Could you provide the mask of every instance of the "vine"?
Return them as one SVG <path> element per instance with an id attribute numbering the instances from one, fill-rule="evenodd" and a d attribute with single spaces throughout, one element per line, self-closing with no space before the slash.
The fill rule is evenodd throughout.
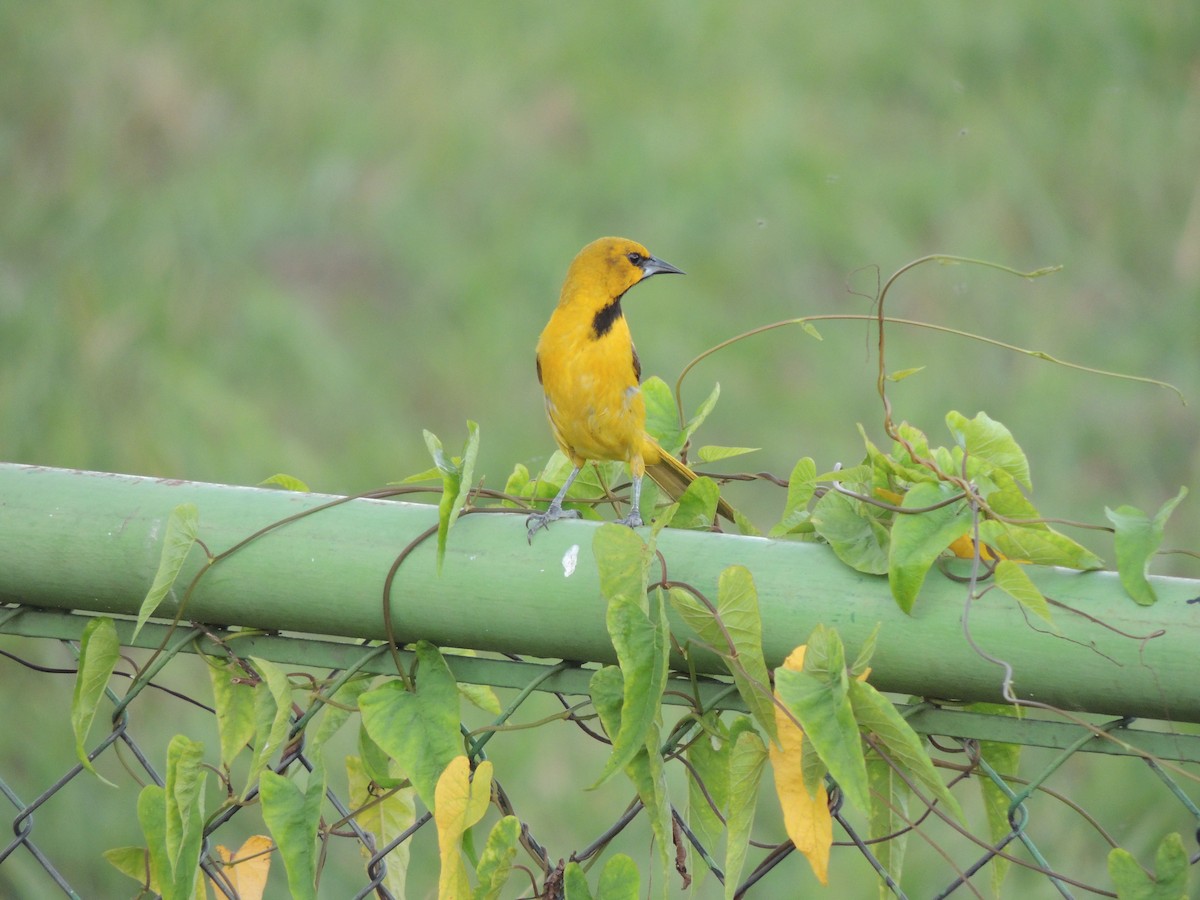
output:
<path id="1" fill-rule="evenodd" d="M 1112 741 L 1109 730 L 1015 694 L 1013 665 L 977 646 L 970 633 L 971 606 L 992 589 L 1001 591 L 1050 629 L 1056 612 L 1087 615 L 1041 593 L 1025 570 L 1031 564 L 1096 569 L 1102 560 L 1043 517 L 1029 499 L 1030 463 L 1008 428 L 984 413 L 945 415 L 951 446 L 935 446 L 923 431 L 895 418 L 886 385 L 913 373 L 886 371 L 886 329 L 895 325 L 936 330 L 1087 372 L 1176 389 L 1164 382 L 1095 369 L 944 326 L 884 316 L 884 300 L 902 275 L 928 262 L 982 265 L 1026 278 L 1042 277 L 1056 267 L 1024 273 L 989 262 L 931 255 L 903 266 L 883 283 L 874 316 L 816 315 L 759 326 L 708 349 L 685 366 L 672 391 L 658 378 L 643 383 L 648 428 L 667 451 L 685 453 L 720 396 L 715 387 L 690 418 L 684 414 L 683 382 L 698 364 L 723 348 L 782 327 L 797 326 L 819 340 L 814 321 L 868 320 L 877 328 L 878 387 L 888 451 L 878 448 L 860 425 L 864 460 L 820 473 L 814 459 L 801 458 L 786 479 L 765 472 L 702 476 L 677 501 L 661 507 L 648 487 L 643 502 L 657 513 L 647 536 L 609 523 L 595 531 L 592 547 L 617 663 L 593 671 L 588 699 L 531 724 L 509 721 L 536 685 L 532 683 L 504 709 L 490 689 L 457 684 L 442 649 L 418 640 L 407 668 L 395 637 L 390 603 L 397 576 L 417 545 L 435 540 L 439 573 L 451 532 L 461 515 L 528 511 L 557 492 L 571 465 L 557 452 L 536 477 L 517 464 L 502 491 L 486 491 L 474 479 L 481 434 L 472 421 L 461 455 L 449 455 L 436 435 L 424 433 L 433 466 L 390 488 L 361 495 L 379 499 L 427 491 L 438 495 L 438 522 L 403 547 L 386 574 L 381 600 L 387 639 L 374 650 L 392 657 L 397 678 L 378 680 L 352 668 L 322 680 L 289 673 L 265 659 L 237 655 L 235 639 L 193 629 L 184 641 L 205 640 L 219 736 L 219 763 L 207 762 L 204 745 L 178 734 L 167 749 L 166 784 L 143 787 L 137 809 L 146 845 L 109 851 L 113 865 L 167 899 L 204 894 L 206 879 L 236 897 L 262 891 L 273 851 L 279 851 L 292 897 L 315 897 L 329 839 L 351 831 L 388 856 L 373 858 L 369 871 L 397 897 L 405 893 L 407 837 L 430 820 L 438 832 L 440 897 L 497 898 L 517 872 L 537 897 L 640 897 L 645 873 L 653 895 L 666 897 L 672 871 L 689 887 L 688 847 L 721 879 L 727 899 L 743 894 L 795 848 L 805 856 L 816 878 L 827 884 L 835 821 L 876 861 L 881 884 L 899 894 L 907 839 L 931 815 L 992 855 L 992 888 L 998 891 L 1009 864 L 1033 868 L 1060 884 L 1088 885 L 1005 850 L 1020 800 L 981 780 L 990 840 L 972 834 L 952 787 L 973 771 L 1016 772 L 1021 750 L 1014 745 L 979 743 L 965 767 L 938 760 L 894 705 L 870 683 L 874 633 L 851 660 L 837 631 L 820 625 L 774 668 L 765 660 L 755 577 L 742 565 L 721 571 L 714 596 L 674 576 L 657 542 L 664 527 L 712 530 L 720 481 L 761 481 L 786 489 L 781 516 L 767 531 L 773 539 L 821 542 L 858 573 L 885 577 L 898 608 L 910 614 L 934 568 L 966 585 L 961 627 L 971 648 L 1003 671 L 999 691 L 1008 705 L 976 705 L 992 715 L 1020 715 L 1028 706 L 1059 714 Z M 638 797 L 624 816 L 590 846 L 556 865 L 518 817 L 484 748 L 495 734 L 563 720 L 612 745 L 593 790 L 622 773 Z M 203 542 L 197 507 L 177 507 L 167 523 L 159 569 L 137 617 L 135 635 L 175 588 L 195 547 L 205 559 L 182 591 L 171 626 L 181 623 L 191 597 L 206 574 L 254 541 L 352 498 L 340 498 L 273 523 L 216 554 Z M 1157 599 L 1145 572 L 1184 489 L 1151 516 L 1126 505 L 1105 513 L 1122 584 L 1140 605 Z M 84 744 L 120 656 L 114 622 L 100 616 L 84 630 L 71 718 L 79 761 L 95 773 Z M 359 753 L 344 760 L 354 806 L 331 823 L 321 815 L 328 784 L 323 751 L 329 739 L 357 713 Z M 625 502 L 621 466 L 605 463 L 581 472 L 567 500 L 587 518 Z M 744 877 L 762 776 L 770 767 L 787 837 Z M 595 881 L 588 872 L 624 825 L 641 814 L 649 821 L 655 853 L 648 874 L 625 854 L 610 854 Z M 235 811 L 258 803 L 268 835 L 254 836 L 237 851 L 206 847 L 207 834 Z M 746 713 L 731 713 L 701 701 L 698 659 L 716 657 L 727 670 L 727 695 L 737 695 Z M 1159 845 L 1157 884 L 1186 883 L 1186 856 L 1177 834 Z M 1149 876 L 1119 847 L 1108 858 L 1117 896 L 1131 896 Z M 170 631 L 117 705 L 114 720 L 180 646 Z M 686 815 L 671 801 L 665 766 L 677 760 L 689 773 Z M 484 729 L 464 730 L 460 708 L 464 699 L 495 717 Z M 751 448 L 703 446 L 695 453 L 704 463 L 734 459 Z M 680 718 L 669 726 L 662 719 L 668 690 L 689 702 Z M 471 835 L 492 805 L 500 812 L 477 853 Z M 213 773 L 225 796 L 217 811 L 205 813 L 206 784 Z M 688 674 L 689 693 L 669 676 L 673 653 Z M 271 485 L 306 491 L 297 479 L 275 475 Z M 849 812 L 867 821 L 865 840 L 847 822 Z M 284 773 L 298 760 L 308 773 L 300 779 Z M 739 514 L 740 531 L 758 531 Z M 533 868 L 517 863 L 519 846 Z"/>

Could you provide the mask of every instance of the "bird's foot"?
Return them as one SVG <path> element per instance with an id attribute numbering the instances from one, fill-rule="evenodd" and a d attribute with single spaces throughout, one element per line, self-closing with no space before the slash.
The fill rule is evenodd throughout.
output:
<path id="1" fill-rule="evenodd" d="M 622 524 L 632 528 L 640 527 L 644 524 L 639 511 L 636 507 L 633 507 L 630 512 L 626 517 L 616 520 L 616 524 Z"/>
<path id="2" fill-rule="evenodd" d="M 553 504 L 543 513 L 534 513 L 527 517 L 526 521 L 528 542 L 532 544 L 532 538 L 538 530 L 548 528 L 550 523 L 559 519 L 574 519 L 580 517 L 580 512 L 576 510 L 565 510 L 559 505 Z"/>

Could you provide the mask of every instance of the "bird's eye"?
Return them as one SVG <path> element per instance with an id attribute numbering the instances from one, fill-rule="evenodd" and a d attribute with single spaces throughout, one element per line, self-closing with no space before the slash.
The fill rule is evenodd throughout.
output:
<path id="1" fill-rule="evenodd" d="M 626 256 L 634 266 L 640 266 L 644 260 L 644 258 L 639 252 L 631 252 Z"/>

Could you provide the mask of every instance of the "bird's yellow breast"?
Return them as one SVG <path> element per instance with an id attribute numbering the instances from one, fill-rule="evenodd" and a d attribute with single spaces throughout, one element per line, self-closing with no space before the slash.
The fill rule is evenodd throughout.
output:
<path id="1" fill-rule="evenodd" d="M 631 461 L 642 454 L 644 440 L 645 408 L 635 369 L 633 346 L 628 326 L 623 316 L 618 316 L 603 335 L 595 336 L 591 326 L 594 310 L 581 303 L 557 308 L 539 339 L 537 351 L 547 411 L 556 440 L 563 451 L 576 465 L 585 460 L 608 460 Z"/>

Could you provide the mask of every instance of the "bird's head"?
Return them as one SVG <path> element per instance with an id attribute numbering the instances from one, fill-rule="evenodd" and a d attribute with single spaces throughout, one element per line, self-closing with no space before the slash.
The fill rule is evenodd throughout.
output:
<path id="1" fill-rule="evenodd" d="M 625 238 L 605 237 L 594 241 L 583 248 L 573 261 L 567 275 L 567 284 L 587 285 L 600 290 L 611 299 L 619 298 L 632 286 L 653 275 L 667 273 L 683 274 L 682 270 L 653 256 L 643 245 Z"/>

